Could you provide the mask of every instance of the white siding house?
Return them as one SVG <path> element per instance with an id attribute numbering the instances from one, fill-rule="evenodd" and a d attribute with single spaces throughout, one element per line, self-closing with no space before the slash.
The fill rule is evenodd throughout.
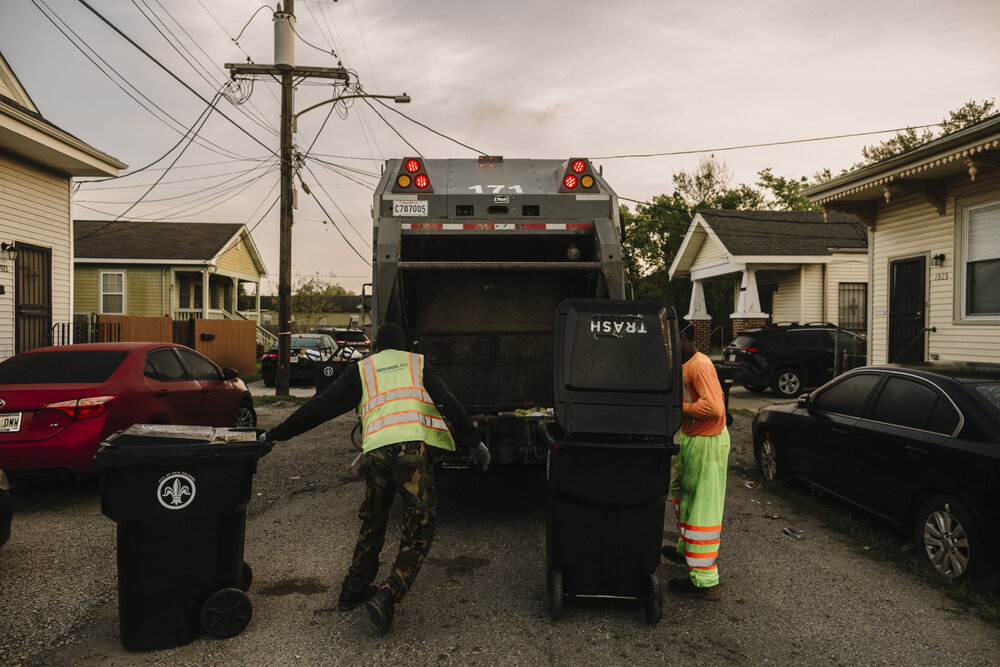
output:
<path id="1" fill-rule="evenodd" d="M 703 210 L 696 213 L 669 271 L 670 278 L 687 277 L 692 281 L 691 306 L 686 318 L 694 323 L 697 346 L 708 350 L 712 313 L 707 312 L 703 284 L 705 280 L 731 279 L 735 289 L 734 312 L 725 314 L 732 319 L 734 333 L 771 322 L 829 322 L 857 331 L 864 331 L 863 317 L 850 317 L 852 312 L 840 303 L 850 303 L 848 292 L 857 301 L 867 299 L 867 240 L 864 228 L 853 216 L 835 214 L 827 221 L 819 211 L 749 211 Z"/>
<path id="2" fill-rule="evenodd" d="M 870 362 L 875 363 L 945 360 L 1000 362 L 1000 116 L 996 116 L 895 157 L 862 168 L 804 191 L 806 195 L 829 211 L 851 212 L 866 223 L 869 229 L 871 301 L 869 307 Z"/>
<path id="3" fill-rule="evenodd" d="M 72 177 L 77 176 L 116 176 L 126 165 L 104 154 L 48 122 L 41 115 L 5 61 L 0 54 L 0 360 L 19 352 L 48 344 L 63 333 L 71 330 L 73 281 L 73 241 L 71 203 Z"/>

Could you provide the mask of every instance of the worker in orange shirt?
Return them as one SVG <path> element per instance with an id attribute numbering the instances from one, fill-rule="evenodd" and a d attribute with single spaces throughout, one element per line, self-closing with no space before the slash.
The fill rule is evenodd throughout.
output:
<path id="1" fill-rule="evenodd" d="M 689 576 L 669 580 L 668 589 L 681 595 L 708 600 L 721 600 L 717 559 L 720 544 L 730 442 L 727 428 L 724 393 L 713 363 L 706 355 L 697 351 L 694 345 L 694 331 L 691 323 L 681 319 L 679 344 L 683 362 L 683 416 L 679 441 L 680 450 L 675 459 L 675 472 L 670 488 L 679 534 L 677 543 L 664 545 L 663 554 L 669 560 L 688 565 Z"/>

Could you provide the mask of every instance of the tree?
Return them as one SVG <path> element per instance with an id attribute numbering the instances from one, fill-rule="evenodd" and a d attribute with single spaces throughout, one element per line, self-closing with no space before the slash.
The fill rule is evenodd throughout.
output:
<path id="1" fill-rule="evenodd" d="M 291 303 L 291 309 L 296 318 L 296 323 L 300 330 L 304 327 L 310 329 L 318 327 L 321 315 L 333 311 L 332 297 L 345 295 L 352 296 L 353 292 L 347 290 L 339 285 L 325 281 L 317 275 L 299 281 L 293 287 Z"/>
<path id="2" fill-rule="evenodd" d="M 994 111 L 996 105 L 994 99 L 979 101 L 971 100 L 949 113 L 939 124 L 942 130 L 939 134 L 927 128 L 918 133 L 916 129 L 908 127 L 878 144 L 863 147 L 861 151 L 864 160 L 853 165 L 852 170 L 887 159 L 917 147 L 932 140 L 959 130 L 981 121 L 990 116 Z"/>

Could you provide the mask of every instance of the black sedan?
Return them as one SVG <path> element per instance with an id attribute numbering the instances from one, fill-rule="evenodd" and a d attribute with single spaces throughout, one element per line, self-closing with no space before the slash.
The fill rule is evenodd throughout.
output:
<path id="1" fill-rule="evenodd" d="M 765 407 L 758 412 L 752 423 L 755 456 L 766 481 L 795 478 L 868 512 L 913 535 L 920 554 L 940 573 L 954 582 L 989 572 L 1000 560 L 1000 398 L 1000 364 L 941 362 L 915 365 L 859 368 L 839 377 L 793 403 Z"/>

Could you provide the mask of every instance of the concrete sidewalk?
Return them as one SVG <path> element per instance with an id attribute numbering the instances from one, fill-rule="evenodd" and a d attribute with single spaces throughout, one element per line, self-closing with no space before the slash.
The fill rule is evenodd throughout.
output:
<path id="1" fill-rule="evenodd" d="M 312 384 L 305 384 L 298 382 L 291 385 L 289 391 L 290 395 L 298 397 L 310 397 L 315 395 L 315 386 Z M 246 384 L 249 390 L 253 396 L 275 395 L 275 388 L 265 386 L 263 380 L 257 380 Z"/>

